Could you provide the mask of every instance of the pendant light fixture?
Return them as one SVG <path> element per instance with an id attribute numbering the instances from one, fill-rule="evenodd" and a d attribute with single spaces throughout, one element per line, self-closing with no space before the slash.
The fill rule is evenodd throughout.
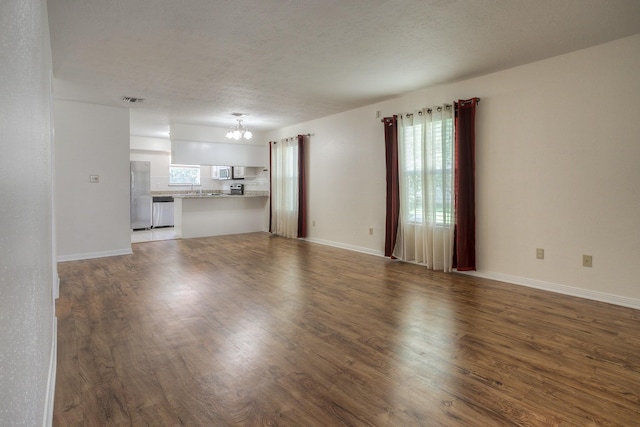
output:
<path id="1" fill-rule="evenodd" d="M 226 137 L 230 139 L 239 140 L 243 138 L 247 140 L 251 139 L 253 135 L 243 124 L 242 118 L 246 114 L 238 113 L 232 113 L 232 115 L 236 117 L 237 123 L 236 127 L 228 130 Z"/>

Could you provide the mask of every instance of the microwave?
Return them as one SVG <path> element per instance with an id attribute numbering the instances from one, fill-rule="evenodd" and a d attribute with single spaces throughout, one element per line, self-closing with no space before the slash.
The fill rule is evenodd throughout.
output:
<path id="1" fill-rule="evenodd" d="M 218 166 L 218 179 L 223 180 L 233 179 L 232 178 L 232 168 L 229 166 Z"/>

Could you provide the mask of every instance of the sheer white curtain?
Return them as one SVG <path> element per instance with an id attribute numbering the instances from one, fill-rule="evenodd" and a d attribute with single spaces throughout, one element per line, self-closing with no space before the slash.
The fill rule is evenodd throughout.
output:
<path id="1" fill-rule="evenodd" d="M 299 191 L 298 187 L 299 183 L 298 168 L 298 142 L 296 138 L 288 138 L 272 144 L 272 156 L 271 173 L 272 185 L 271 201 L 272 205 L 271 220 L 271 229 L 272 233 L 286 237 L 293 238 L 297 237 L 298 227 L 298 201 Z"/>
<path id="2" fill-rule="evenodd" d="M 400 192 L 400 215 L 397 240 L 393 255 L 401 260 L 422 264 L 433 270 L 452 271 L 454 223 L 454 129 L 454 111 L 452 105 L 444 105 L 403 115 L 398 119 L 398 137 Z"/>

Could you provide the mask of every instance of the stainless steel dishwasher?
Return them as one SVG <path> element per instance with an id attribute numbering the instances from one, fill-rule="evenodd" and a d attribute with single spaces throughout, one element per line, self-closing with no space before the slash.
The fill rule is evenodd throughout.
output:
<path id="1" fill-rule="evenodd" d="M 174 199 L 170 196 L 153 196 L 152 221 L 152 228 L 167 227 L 174 227 Z"/>

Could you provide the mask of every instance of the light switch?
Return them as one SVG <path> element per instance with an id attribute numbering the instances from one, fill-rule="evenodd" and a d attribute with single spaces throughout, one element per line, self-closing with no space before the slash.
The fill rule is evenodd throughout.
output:
<path id="1" fill-rule="evenodd" d="M 99 183 L 99 175 L 90 175 L 90 183 Z"/>

